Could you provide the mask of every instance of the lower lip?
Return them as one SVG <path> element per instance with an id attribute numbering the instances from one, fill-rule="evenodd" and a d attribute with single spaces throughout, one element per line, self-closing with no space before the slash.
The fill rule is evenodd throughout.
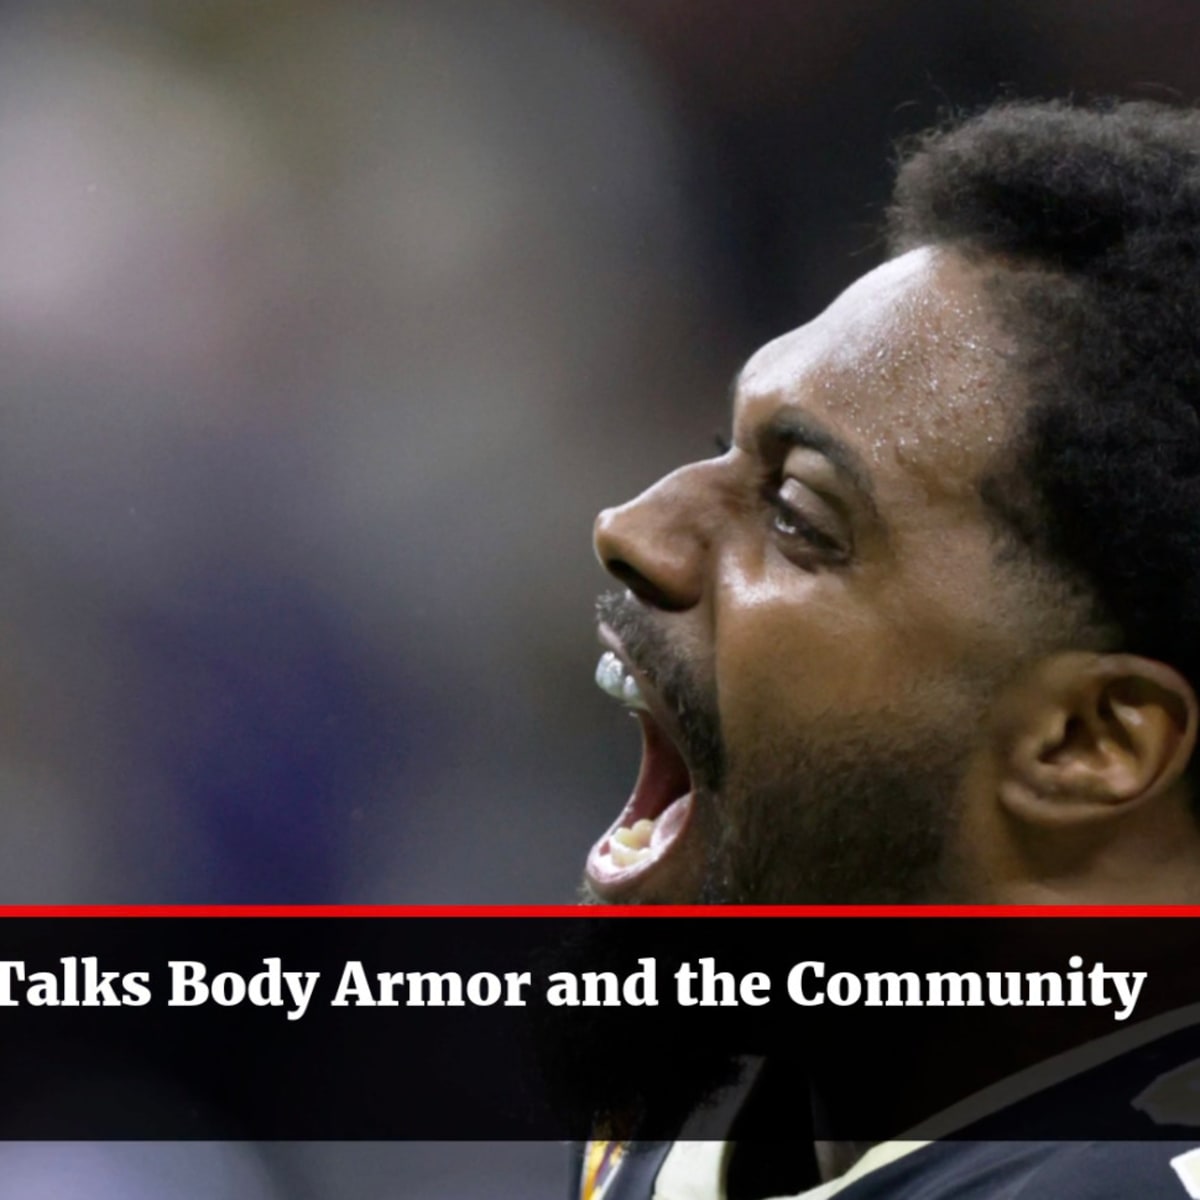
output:
<path id="1" fill-rule="evenodd" d="M 586 868 L 587 880 L 593 891 L 604 900 L 613 901 L 624 899 L 653 882 L 655 877 L 669 872 L 672 861 L 678 858 L 679 848 L 685 839 L 693 808 L 693 794 L 689 793 L 671 802 L 656 820 L 647 855 L 626 867 L 617 865 L 610 854 L 611 837 L 624 822 L 626 814 L 595 844 L 588 857 Z"/>

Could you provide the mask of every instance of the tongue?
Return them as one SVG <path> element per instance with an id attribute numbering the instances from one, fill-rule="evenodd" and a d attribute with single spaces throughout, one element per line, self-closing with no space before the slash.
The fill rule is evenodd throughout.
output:
<path id="1" fill-rule="evenodd" d="M 649 845 L 639 850 L 628 852 L 610 833 L 596 843 L 588 859 L 587 874 L 594 888 L 609 901 L 620 901 L 625 889 L 654 872 L 668 860 L 674 858 L 674 850 L 682 842 L 692 808 L 693 796 L 689 793 L 672 801 L 655 822 Z"/>
<path id="2" fill-rule="evenodd" d="M 589 857 L 588 872 L 594 883 L 614 887 L 649 871 L 668 854 L 685 829 L 692 805 L 691 780 L 686 764 L 670 739 L 649 715 L 638 713 L 643 733 L 643 758 L 635 788 L 618 821 L 596 845 Z M 638 822 L 653 823 L 647 838 L 645 824 L 639 826 Z"/>

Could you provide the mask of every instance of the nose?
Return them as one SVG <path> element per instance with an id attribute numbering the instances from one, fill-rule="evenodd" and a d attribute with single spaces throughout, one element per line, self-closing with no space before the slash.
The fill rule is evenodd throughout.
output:
<path id="1" fill-rule="evenodd" d="M 704 503 L 703 463 L 678 469 L 626 504 L 601 511 L 594 525 L 594 548 L 603 566 L 643 602 L 666 611 L 682 611 L 695 606 L 703 597 L 706 560 L 710 544 L 702 516 Z"/>

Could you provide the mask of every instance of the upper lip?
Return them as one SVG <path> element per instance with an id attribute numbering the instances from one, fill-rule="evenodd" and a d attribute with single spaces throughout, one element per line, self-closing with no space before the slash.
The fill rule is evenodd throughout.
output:
<path id="1" fill-rule="evenodd" d="M 616 654 L 636 682 L 651 716 L 671 741 L 682 758 L 690 765 L 677 717 L 641 668 L 634 662 L 619 636 L 607 623 L 600 623 L 598 630 L 599 640 L 604 647 Z"/>

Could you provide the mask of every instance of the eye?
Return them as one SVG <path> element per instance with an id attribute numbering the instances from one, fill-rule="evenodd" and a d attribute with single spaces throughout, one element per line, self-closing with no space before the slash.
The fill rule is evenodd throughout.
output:
<path id="1" fill-rule="evenodd" d="M 828 561 L 835 563 L 846 562 L 849 557 L 849 551 L 843 543 L 812 520 L 802 508 L 788 498 L 788 491 L 803 491 L 802 486 L 794 480 L 785 479 L 781 484 L 767 488 L 767 499 L 772 509 L 771 526 L 775 533 L 790 542 L 802 541 L 818 552 Z"/>
<path id="2" fill-rule="evenodd" d="M 731 448 L 731 444 L 729 440 L 724 434 L 718 432 L 714 434 L 714 443 L 718 454 L 721 455 L 728 453 Z"/>

